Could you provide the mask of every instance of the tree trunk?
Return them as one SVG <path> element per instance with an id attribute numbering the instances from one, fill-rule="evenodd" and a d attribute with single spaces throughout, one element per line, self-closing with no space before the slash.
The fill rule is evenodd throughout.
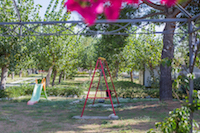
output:
<path id="1" fill-rule="evenodd" d="M 114 78 L 118 78 L 119 65 L 119 61 L 116 61 L 116 67 L 115 74 Z"/>
<path id="2" fill-rule="evenodd" d="M 53 81 L 52 82 L 52 86 L 54 86 L 57 73 L 57 70 L 55 70 L 54 73 Z"/>
<path id="3" fill-rule="evenodd" d="M 130 73 L 131 81 L 132 83 L 133 81 L 133 69 Z"/>
<path id="4" fill-rule="evenodd" d="M 31 69 L 27 69 L 28 75 L 32 74 L 32 70 Z"/>
<path id="5" fill-rule="evenodd" d="M 22 70 L 20 70 L 19 75 L 19 77 L 22 77 Z"/>
<path id="6" fill-rule="evenodd" d="M 11 74 L 11 79 L 15 79 L 14 78 L 15 73 L 13 71 Z"/>
<path id="7" fill-rule="evenodd" d="M 172 83 L 171 72 L 172 70 L 171 63 L 167 64 L 166 62 L 163 66 L 161 63 L 160 68 L 161 73 L 160 78 L 160 99 L 161 101 L 172 100 Z M 174 52 L 173 37 L 174 33 L 175 23 L 171 22 L 167 22 L 165 26 L 164 33 L 165 31 L 163 38 L 163 48 L 161 58 L 162 60 L 165 59 L 171 62 L 174 57 Z M 171 18 L 169 14 L 167 17 L 167 18 Z"/>
<path id="8" fill-rule="evenodd" d="M 157 82 L 156 81 L 154 71 L 154 69 L 151 62 L 150 64 L 149 62 L 150 74 L 150 75 L 152 79 L 152 82 L 150 79 L 151 83 Z M 152 84 L 151 87 L 153 87 Z"/>
<path id="9" fill-rule="evenodd" d="M 1 79 L 0 90 L 4 90 L 6 87 L 6 79 L 7 81 L 8 70 L 7 66 L 3 66 L 5 67 L 2 67 Z"/>
<path id="10" fill-rule="evenodd" d="M 92 77 L 92 64 L 90 62 L 90 66 L 89 75 L 89 79 L 93 78 Z"/>
<path id="11" fill-rule="evenodd" d="M 62 70 L 59 76 L 59 85 L 60 83 L 62 78 L 63 72 Z"/>
<path id="12" fill-rule="evenodd" d="M 49 86 L 50 84 L 50 78 L 52 73 L 53 67 L 54 66 L 51 66 L 48 71 L 48 73 L 46 77 L 46 85 Z"/>
<path id="13" fill-rule="evenodd" d="M 32 69 L 32 74 L 35 74 L 35 69 Z"/>
<path id="14" fill-rule="evenodd" d="M 64 77 L 63 79 L 65 82 L 66 78 L 66 72 L 64 72 Z"/>

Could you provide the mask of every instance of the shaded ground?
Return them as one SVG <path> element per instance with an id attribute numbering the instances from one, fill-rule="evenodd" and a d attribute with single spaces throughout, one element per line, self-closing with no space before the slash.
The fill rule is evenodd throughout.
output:
<path id="1" fill-rule="evenodd" d="M 169 111 L 181 105 L 178 102 L 162 103 L 158 101 L 131 100 L 125 100 L 121 101 L 122 106 L 114 109 L 116 112 L 120 119 L 118 120 L 76 120 L 71 118 L 75 115 L 80 115 L 83 107 L 84 100 L 77 104 L 69 104 L 76 99 L 58 98 L 52 98 L 51 97 L 52 101 L 47 101 L 43 100 L 33 106 L 25 105 L 28 99 L 9 101 L 0 101 L 0 131 L 3 133 L 52 133 L 85 132 L 132 132 L 145 133 L 149 129 L 154 127 L 154 123 L 158 121 L 162 121 L 168 114 Z M 91 108 L 87 107 L 83 115 L 98 116 L 107 116 L 112 113 L 112 109 L 99 107 L 100 108 Z M 195 114 L 196 121 L 200 121 L 200 114 Z M 92 102 L 93 101 L 89 101 L 88 104 Z M 116 102 L 115 98 L 113 102 Z M 108 101 L 106 103 L 110 104 Z"/>

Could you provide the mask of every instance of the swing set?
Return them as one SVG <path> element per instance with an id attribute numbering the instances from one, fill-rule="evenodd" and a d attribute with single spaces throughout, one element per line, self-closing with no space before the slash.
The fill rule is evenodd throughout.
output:
<path id="1" fill-rule="evenodd" d="M 93 99 L 93 106 L 94 104 L 96 99 L 110 99 L 110 100 L 112 107 L 114 115 L 116 116 L 116 114 L 114 109 L 113 100 L 112 102 L 111 92 L 114 92 L 118 103 L 119 105 L 119 102 L 115 88 L 114 84 L 112 80 L 112 79 L 108 66 L 106 59 L 102 57 L 99 57 L 97 60 L 95 68 L 91 81 L 87 95 L 84 105 L 81 115 L 82 118 L 85 109 L 86 103 L 87 105 L 87 100 L 89 99 Z M 94 97 L 89 97 L 89 95 L 91 88 L 94 78 L 95 74 L 97 69 L 99 69 L 101 72 L 96 90 L 95 95 Z M 108 85 L 105 73 L 105 66 L 106 64 L 106 68 L 109 74 L 110 78 L 113 88 L 113 90 L 110 90 Z M 106 87 L 108 89 L 104 90 L 100 89 L 99 91 L 100 80 L 101 82 L 101 76 L 103 75 L 105 81 Z M 101 94 L 101 97 L 97 97 L 97 93 L 98 91 L 102 92 L 105 91 L 106 93 L 106 97 L 103 97 Z"/>

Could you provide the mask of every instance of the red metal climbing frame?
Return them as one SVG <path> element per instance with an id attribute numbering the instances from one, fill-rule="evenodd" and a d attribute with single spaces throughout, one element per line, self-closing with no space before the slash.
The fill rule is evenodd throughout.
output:
<path id="1" fill-rule="evenodd" d="M 110 99 L 111 105 L 112 105 L 113 113 L 116 115 L 113 104 L 111 96 L 111 93 L 110 92 L 114 91 L 118 104 L 119 104 L 119 102 L 115 88 L 114 84 L 112 80 L 112 79 L 108 66 L 107 62 L 105 58 L 99 57 L 96 63 L 95 69 L 92 77 L 88 92 L 84 105 L 81 116 L 82 118 L 84 111 L 85 107 L 88 99 L 94 99 L 93 102 L 94 105 L 95 99 Z M 96 95 L 98 91 L 99 83 L 100 85 L 100 81 L 101 75 L 99 78 L 98 84 L 96 90 L 95 96 L 93 97 L 89 97 L 90 90 L 92 85 L 95 73 L 97 69 L 103 70 L 102 71 L 105 81 L 107 89 L 108 90 L 103 90 L 106 91 L 108 93 L 109 97 L 96 97 Z M 107 70 L 109 74 L 111 82 L 112 82 L 113 90 L 111 90 L 109 89 L 105 74 L 104 67 L 102 66 L 105 66 L 106 65 Z"/>

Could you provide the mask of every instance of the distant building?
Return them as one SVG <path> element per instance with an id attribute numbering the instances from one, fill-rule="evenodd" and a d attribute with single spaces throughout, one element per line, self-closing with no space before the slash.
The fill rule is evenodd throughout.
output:
<path id="1" fill-rule="evenodd" d="M 145 67 L 144 71 L 140 71 L 139 74 L 139 82 L 140 84 L 145 86 L 146 87 L 151 87 L 151 85 L 149 81 L 152 77 L 151 78 L 150 71 L 145 65 Z M 181 71 L 180 73 L 176 73 L 172 74 L 172 79 L 176 78 L 179 74 L 182 74 L 187 75 L 189 72 L 189 70 L 185 71 L 187 70 L 183 71 L 185 70 Z M 196 67 L 195 66 L 193 72 L 195 76 L 195 78 L 199 78 L 200 76 L 200 69 Z M 154 70 L 154 75 L 155 77 L 159 77 L 159 75 L 160 67 L 156 67 Z"/>
<path id="2" fill-rule="evenodd" d="M 150 87 L 151 85 L 149 81 L 151 80 L 150 69 L 148 69 L 145 65 L 145 67 L 144 71 L 140 71 L 139 74 L 139 82 L 140 84 L 145 86 L 146 87 Z M 159 73 L 160 69 L 159 67 L 155 67 L 157 68 L 153 70 L 154 74 L 155 77 L 159 77 Z"/>

